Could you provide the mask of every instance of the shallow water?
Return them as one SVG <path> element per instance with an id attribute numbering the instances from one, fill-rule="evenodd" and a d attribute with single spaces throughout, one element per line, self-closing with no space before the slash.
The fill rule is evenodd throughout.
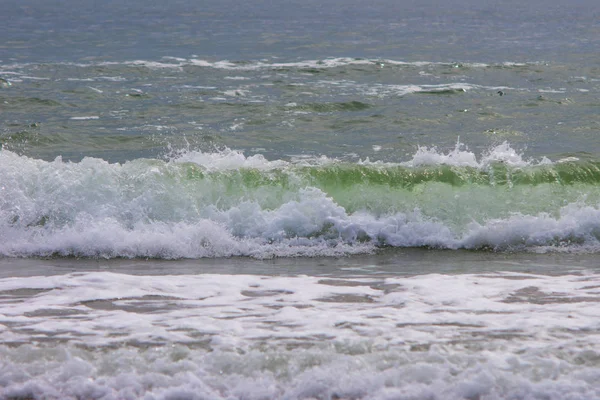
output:
<path id="1" fill-rule="evenodd" d="M 594 398 L 598 396 L 598 277 L 595 259 L 562 255 L 505 256 L 493 253 L 411 251 L 393 251 L 374 256 L 258 261 L 247 259 L 182 261 L 2 260 L 3 273 L 14 277 L 0 279 L 0 298 L 2 310 L 2 394 L 4 398 L 393 398 Z M 565 268 L 571 261 L 577 266 Z"/>

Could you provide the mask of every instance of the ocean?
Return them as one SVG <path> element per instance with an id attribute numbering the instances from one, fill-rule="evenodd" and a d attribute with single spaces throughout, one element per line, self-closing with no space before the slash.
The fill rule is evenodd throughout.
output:
<path id="1" fill-rule="evenodd" d="M 191 1 L 4 0 L 0 20 L 0 395 L 1 400 L 159 400 L 232 399 L 581 400 L 600 399 L 600 7 L 592 0 L 517 1 L 431 0 Z"/>

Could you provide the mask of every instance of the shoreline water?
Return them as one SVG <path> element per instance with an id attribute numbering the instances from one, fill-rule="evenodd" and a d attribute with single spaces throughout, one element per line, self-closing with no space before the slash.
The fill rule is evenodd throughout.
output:
<path id="1" fill-rule="evenodd" d="M 377 249 L 373 254 L 351 255 L 339 257 L 277 257 L 272 259 L 260 260 L 247 257 L 211 258 L 167 260 L 134 258 L 101 259 L 68 257 L 36 258 L 20 258 L 4 257 L 0 258 L 0 279 L 12 277 L 61 275 L 77 272 L 111 272 L 135 275 L 194 275 L 205 274 L 287 276 L 297 275 L 320 276 L 411 276 L 430 274 L 444 274 L 453 275 L 498 272 L 513 272 L 546 275 L 563 275 L 584 272 L 600 272 L 600 264 L 595 253 L 560 253 L 504 252 L 460 250 L 444 250 L 409 248 Z"/>
<path id="2" fill-rule="evenodd" d="M 105 400 L 296 399 L 512 399 L 589 400 L 600 396 L 597 383 L 600 378 L 598 312 L 600 273 L 592 255 L 504 254 L 460 251 L 390 250 L 381 254 L 334 258 L 255 260 L 243 258 L 165 261 L 137 260 L 0 259 L 0 400 L 35 399 L 101 399 Z"/>

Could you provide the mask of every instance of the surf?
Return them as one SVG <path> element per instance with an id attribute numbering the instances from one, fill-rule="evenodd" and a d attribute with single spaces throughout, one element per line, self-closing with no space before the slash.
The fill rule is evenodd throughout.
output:
<path id="1" fill-rule="evenodd" d="M 102 159 L 87 157 L 78 162 L 63 161 L 61 157 L 48 161 L 32 158 L 4 149 L 0 152 L 0 223 L 2 227 L 0 253 L 4 256 L 61 256 L 127 258 L 149 257 L 166 259 L 241 256 L 261 258 L 300 256 L 334 256 L 373 252 L 386 247 L 400 248 L 411 247 L 505 251 L 570 251 L 597 252 L 600 235 L 600 164 L 593 160 L 527 160 L 507 143 L 493 147 L 478 157 L 458 143 L 455 149 L 444 153 L 434 148 L 419 148 L 410 160 L 395 163 L 365 160 L 347 161 L 323 157 L 270 160 L 260 154 L 248 156 L 228 148 L 211 152 L 189 150 L 173 153 L 165 159 L 136 159 L 122 163 L 110 163 Z"/>

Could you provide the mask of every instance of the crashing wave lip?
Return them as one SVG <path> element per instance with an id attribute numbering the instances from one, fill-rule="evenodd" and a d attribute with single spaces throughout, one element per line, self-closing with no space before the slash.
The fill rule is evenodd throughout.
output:
<path id="1" fill-rule="evenodd" d="M 528 160 L 506 141 L 487 150 L 479 158 L 462 143 L 457 141 L 455 148 L 447 152 L 440 151 L 435 147 L 420 146 L 409 161 L 397 162 L 372 161 L 368 158 L 358 160 L 356 164 L 366 166 L 396 167 L 398 166 L 412 168 L 427 166 L 439 166 L 444 165 L 460 167 L 470 167 L 478 169 L 484 169 L 494 164 L 499 163 L 512 167 L 519 167 L 553 165 L 552 161 L 545 157 L 538 160 Z M 253 168 L 261 170 L 268 170 L 293 166 L 318 166 L 329 165 L 342 162 L 338 159 L 325 156 L 290 155 L 291 161 L 277 160 L 270 161 L 261 154 L 246 156 L 243 151 L 235 150 L 226 147 L 216 152 L 205 152 L 193 150 L 183 150 L 171 155 L 171 161 L 178 163 L 191 162 L 202 166 L 210 170 L 228 170 L 242 168 Z M 563 163 L 576 161 L 575 157 L 560 161 Z"/>
<path id="2" fill-rule="evenodd" d="M 242 151 L 225 148 L 219 152 L 212 153 L 199 151 L 185 151 L 172 155 L 171 161 L 175 163 L 193 163 L 203 167 L 208 171 L 231 170 L 236 170 L 242 168 L 251 168 L 261 170 L 270 170 L 288 167 L 289 163 L 283 160 L 268 161 L 262 154 L 258 154 L 246 157 Z"/>
<path id="3" fill-rule="evenodd" d="M 544 165 L 551 165 L 552 163 L 548 158 L 544 157 L 538 161 L 527 160 L 506 141 L 489 149 L 480 156 L 479 161 L 474 152 L 468 150 L 464 144 L 458 140 L 454 149 L 446 153 L 438 151 L 436 147 L 419 146 L 416 152 L 410 161 L 398 163 L 405 167 L 415 167 L 445 165 L 461 167 L 470 167 L 479 169 L 483 169 L 495 163 L 502 163 L 512 167 L 520 167 Z M 361 163 L 368 164 L 368 160 Z"/>

